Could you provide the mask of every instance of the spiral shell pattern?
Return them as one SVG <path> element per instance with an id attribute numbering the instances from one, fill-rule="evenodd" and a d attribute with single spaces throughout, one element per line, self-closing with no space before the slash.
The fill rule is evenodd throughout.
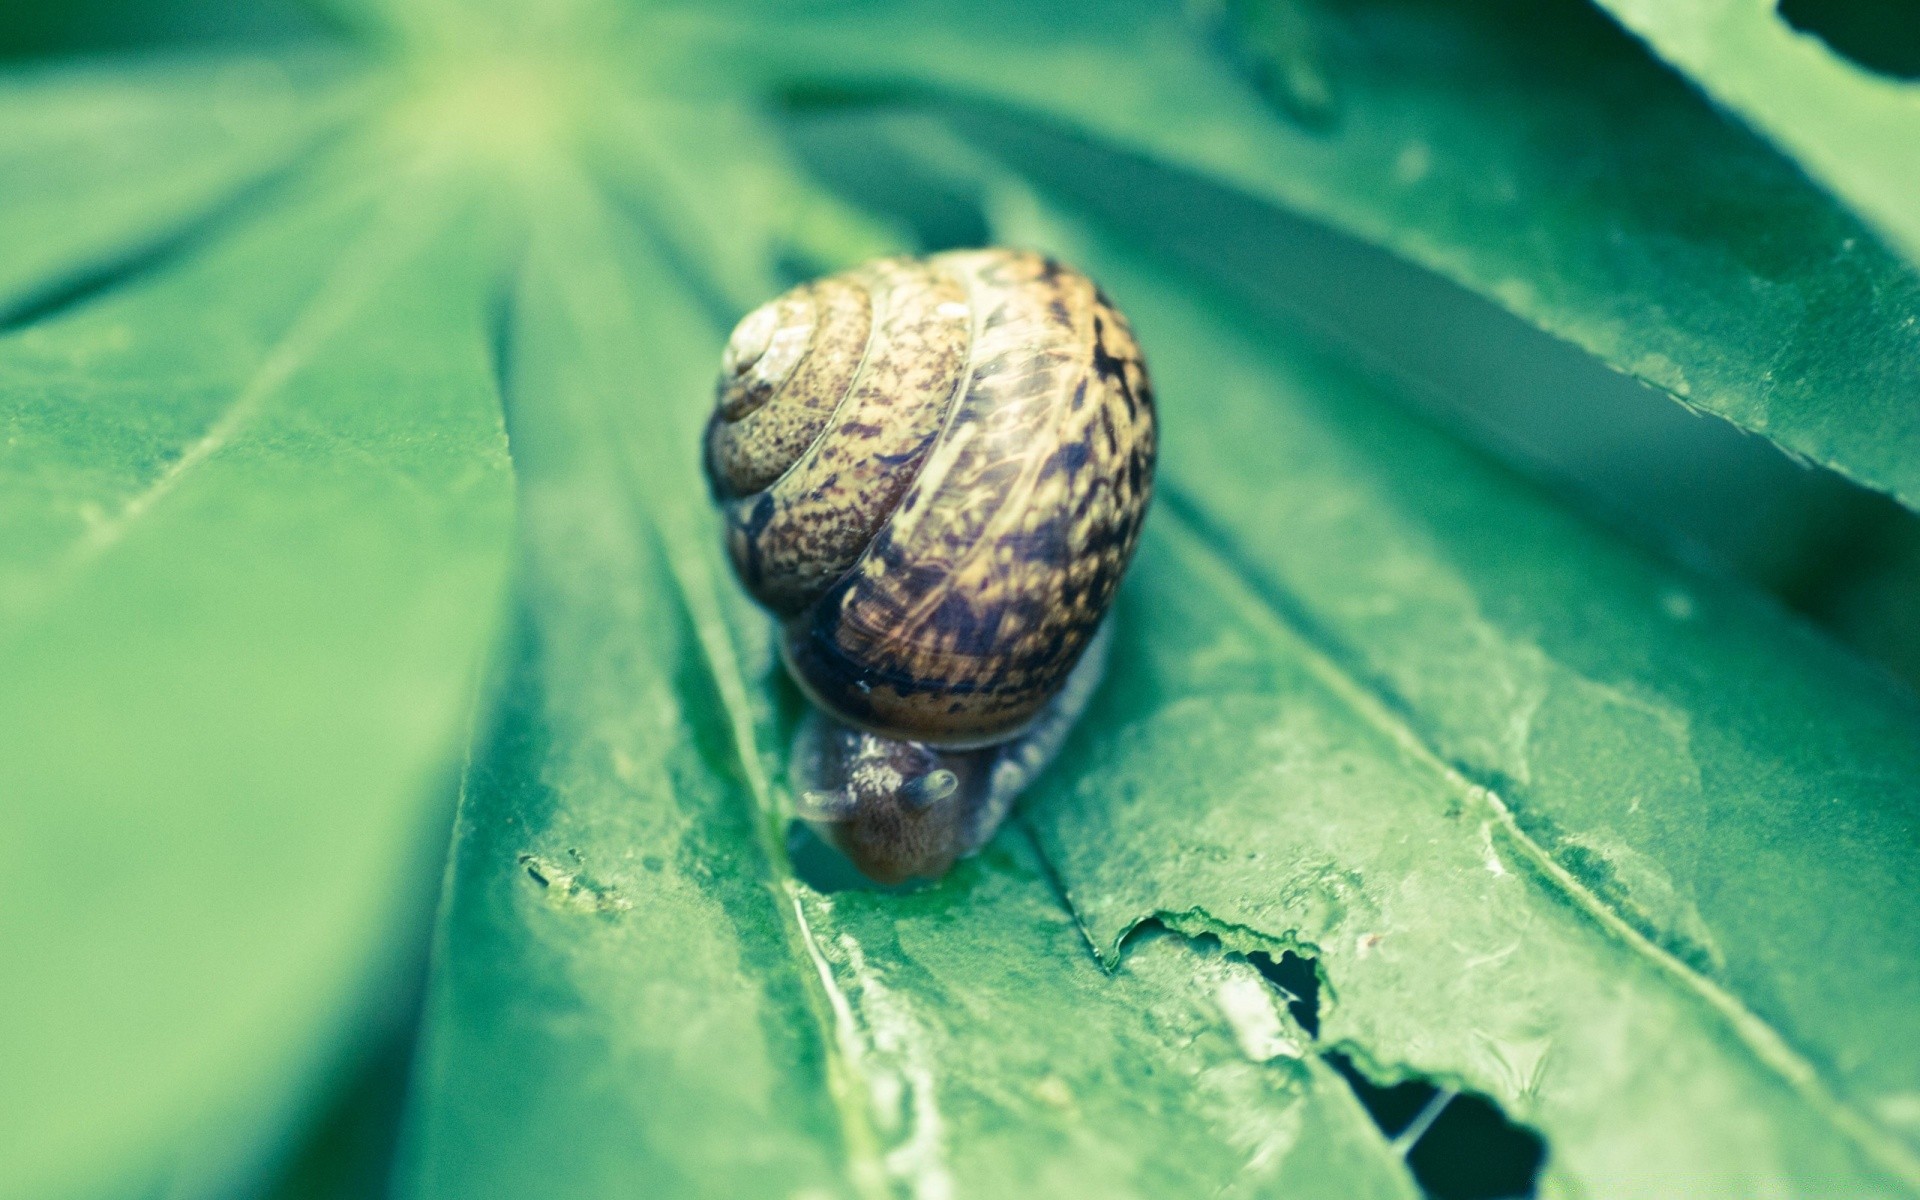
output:
<path id="1" fill-rule="evenodd" d="M 784 622 L 784 653 L 797 680 L 818 704 L 843 720 L 890 736 L 948 746 L 988 745 L 1017 733 L 1061 687 L 1108 608 L 1134 547 L 1151 491 L 1156 438 L 1151 387 L 1130 326 L 1086 275 L 1037 253 L 986 250 L 883 260 L 794 289 L 748 315 L 730 338 L 706 448 L 709 475 L 724 515 L 730 559 L 750 592 Z"/>

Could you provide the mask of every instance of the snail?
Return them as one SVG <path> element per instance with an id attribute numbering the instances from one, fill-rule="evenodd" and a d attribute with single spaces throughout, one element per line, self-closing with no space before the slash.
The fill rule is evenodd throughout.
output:
<path id="1" fill-rule="evenodd" d="M 797 287 L 748 314 L 730 334 L 703 452 L 733 568 L 746 590 L 778 621 L 783 661 L 811 705 L 795 736 L 790 764 L 796 811 L 870 878 L 888 884 L 938 876 L 989 839 L 1025 786 L 1049 763 L 1094 692 L 1106 658 L 1108 609 L 1132 555 L 1151 494 L 1156 446 L 1154 403 L 1143 359 L 1127 321 L 1085 274 L 1039 253 L 994 249 L 884 259 Z"/>

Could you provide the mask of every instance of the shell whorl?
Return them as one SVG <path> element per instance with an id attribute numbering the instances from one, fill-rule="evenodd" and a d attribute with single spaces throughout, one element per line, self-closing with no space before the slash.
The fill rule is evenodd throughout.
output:
<path id="1" fill-rule="evenodd" d="M 845 721 L 896 737 L 947 745 L 984 745 L 1015 734 L 1059 690 L 1104 615 L 1132 552 L 1151 490 L 1155 443 L 1151 388 L 1128 323 L 1083 274 L 1038 254 L 988 249 L 878 262 L 795 289 L 748 315 L 730 339 L 707 443 L 707 467 L 725 519 L 730 557 L 751 594 L 783 620 L 788 665 L 811 698 Z"/>

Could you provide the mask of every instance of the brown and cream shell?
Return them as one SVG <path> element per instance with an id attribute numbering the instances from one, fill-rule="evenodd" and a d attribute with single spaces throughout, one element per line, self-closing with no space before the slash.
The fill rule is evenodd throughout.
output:
<path id="1" fill-rule="evenodd" d="M 1017 734 L 1061 687 L 1103 617 L 1131 556 L 1151 491 L 1156 439 L 1152 394 L 1140 351 L 1127 322 L 1085 274 L 1037 253 L 997 249 L 882 260 L 798 287 L 747 315 L 727 343 L 717 406 L 707 429 L 706 459 L 733 564 L 747 589 L 783 623 L 785 658 L 812 700 L 852 726 L 941 746 L 979 746 Z"/>

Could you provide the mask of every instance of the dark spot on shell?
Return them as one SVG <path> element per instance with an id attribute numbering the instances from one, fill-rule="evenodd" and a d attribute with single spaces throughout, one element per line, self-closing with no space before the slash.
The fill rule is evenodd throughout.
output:
<path id="1" fill-rule="evenodd" d="M 744 531 L 749 538 L 759 538 L 773 518 L 775 506 L 773 496 L 769 493 L 763 493 L 754 503 L 744 527 Z"/>
<path id="2" fill-rule="evenodd" d="M 757 593 L 765 581 L 760 549 L 762 536 L 775 514 L 775 503 L 771 493 L 762 493 L 753 503 L 739 529 L 740 544 L 745 551 L 738 561 L 743 580 L 751 590 Z"/>
<path id="3" fill-rule="evenodd" d="M 814 607 L 812 616 L 801 635 L 789 640 L 788 651 L 796 671 L 830 707 L 846 718 L 863 719 L 871 716 L 872 709 L 860 685 L 873 683 L 872 672 L 860 670 L 846 658 L 834 638 L 835 617 L 839 604 L 822 601 Z"/>
<path id="4" fill-rule="evenodd" d="M 1059 447 L 1042 466 L 1039 476 L 1040 480 L 1047 480 L 1060 471 L 1065 471 L 1070 477 L 1078 472 L 1087 462 L 1091 452 L 1085 444 L 1080 442 L 1070 442 Z"/>
<path id="5" fill-rule="evenodd" d="M 986 656 L 994 650 L 993 638 L 998 628 L 999 607 L 992 606 L 983 611 L 956 591 L 950 591 L 933 611 L 932 625 L 952 647 L 954 652 L 970 656 Z"/>
<path id="6" fill-rule="evenodd" d="M 1096 335 L 1092 345 L 1091 364 L 1094 371 L 1104 380 L 1112 382 L 1117 381 L 1121 387 L 1125 387 L 1125 360 L 1115 357 L 1108 351 L 1100 334 L 1103 330 L 1103 323 L 1096 317 Z"/>

